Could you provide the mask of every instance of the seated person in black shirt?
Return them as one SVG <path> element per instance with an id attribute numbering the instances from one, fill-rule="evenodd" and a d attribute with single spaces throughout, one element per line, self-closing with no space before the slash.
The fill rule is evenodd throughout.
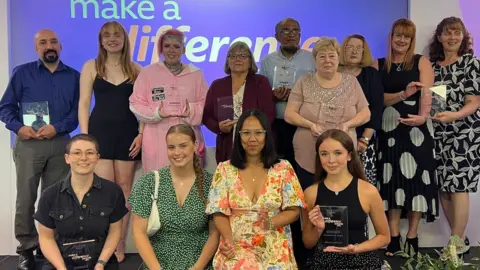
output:
<path id="1" fill-rule="evenodd" d="M 67 145 L 65 157 L 66 163 L 71 166 L 71 172 L 65 179 L 49 187 L 43 192 L 39 202 L 38 209 L 34 216 L 38 223 L 39 241 L 41 249 L 47 261 L 42 269 L 57 269 L 62 270 L 69 269 L 93 269 L 97 270 L 108 269 L 118 269 L 118 262 L 113 254 L 121 238 L 122 219 L 127 213 L 126 203 L 121 189 L 117 184 L 101 178 L 94 174 L 94 169 L 99 160 L 98 143 L 91 135 L 80 134 L 73 137 Z"/>

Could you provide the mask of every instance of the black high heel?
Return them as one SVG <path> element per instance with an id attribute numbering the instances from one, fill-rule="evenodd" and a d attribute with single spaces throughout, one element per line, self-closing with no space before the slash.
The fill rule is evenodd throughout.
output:
<path id="1" fill-rule="evenodd" d="M 418 254 L 419 247 L 418 242 L 418 237 L 414 237 L 416 238 L 406 238 L 406 243 L 405 241 L 404 249 L 405 253 L 411 256 Z"/>
<path id="2" fill-rule="evenodd" d="M 401 237 L 400 235 L 393 237 L 392 235 L 389 245 L 388 245 L 384 254 L 386 257 L 390 257 L 399 256 L 403 253 L 401 246 Z"/>

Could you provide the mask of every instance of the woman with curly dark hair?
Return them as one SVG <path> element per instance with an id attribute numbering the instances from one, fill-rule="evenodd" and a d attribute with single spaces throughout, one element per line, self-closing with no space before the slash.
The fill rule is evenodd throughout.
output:
<path id="1" fill-rule="evenodd" d="M 472 55 L 473 51 L 469 44 L 470 37 L 461 19 L 456 17 L 449 17 L 444 19 L 438 24 L 430 45 L 430 58 L 435 74 L 435 86 L 446 86 L 446 105 L 434 112 L 433 120 L 435 147 L 437 166 L 436 172 L 438 180 L 441 185 L 441 203 L 451 229 L 451 236 L 450 240 L 457 248 L 457 253 L 462 254 L 469 250 L 469 241 L 465 235 L 465 231 L 469 216 L 469 194 L 477 191 L 478 182 L 480 178 L 478 171 L 480 167 L 480 154 L 478 150 L 480 139 L 480 115 L 479 104 L 480 64 L 477 58 Z"/>

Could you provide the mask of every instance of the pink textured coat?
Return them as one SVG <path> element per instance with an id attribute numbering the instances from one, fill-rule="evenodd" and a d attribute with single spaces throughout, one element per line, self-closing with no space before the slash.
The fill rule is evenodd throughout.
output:
<path id="1" fill-rule="evenodd" d="M 182 123 L 190 124 L 194 128 L 199 146 L 199 155 L 203 156 L 205 147 L 203 135 L 200 129 L 206 96 L 208 88 L 203 75 L 202 71 L 191 64 L 187 66 L 181 74 L 174 76 L 162 62 L 149 65 L 142 70 L 135 82 L 134 86 L 134 90 L 130 98 L 130 109 L 136 116 L 138 120 L 145 123 L 145 128 L 143 132 L 142 151 L 142 166 L 145 173 L 151 170 L 156 170 L 170 164 L 167 156 L 166 133 L 171 126 Z M 163 100 L 164 108 L 169 101 L 181 99 L 183 101 L 188 100 L 190 111 L 189 116 L 185 118 L 173 117 L 162 119 L 158 112 L 160 104 Z"/>

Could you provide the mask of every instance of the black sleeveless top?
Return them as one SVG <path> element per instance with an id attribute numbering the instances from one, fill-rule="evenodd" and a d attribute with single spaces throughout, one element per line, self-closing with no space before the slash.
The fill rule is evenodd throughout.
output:
<path id="1" fill-rule="evenodd" d="M 318 185 L 317 195 L 315 205 L 324 206 L 348 206 L 348 216 L 349 240 L 350 244 L 362 243 L 368 239 L 365 228 L 368 216 L 364 211 L 359 200 L 358 189 L 358 178 L 354 177 L 349 185 L 337 194 L 326 187 L 323 181 Z"/>
<path id="2" fill-rule="evenodd" d="M 133 113 L 129 110 L 129 98 L 133 91 L 133 84 L 128 79 L 117 85 L 112 84 L 104 79 L 97 76 L 94 81 L 93 85 L 95 101 L 95 106 L 92 112 L 90 121 L 97 122 L 112 122 L 121 123 L 124 125 L 138 126 L 137 120 Z"/>

